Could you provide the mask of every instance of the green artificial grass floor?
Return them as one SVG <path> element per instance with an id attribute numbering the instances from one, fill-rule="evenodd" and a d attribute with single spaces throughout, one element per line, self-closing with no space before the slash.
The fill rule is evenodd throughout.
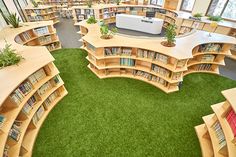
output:
<path id="1" fill-rule="evenodd" d="M 194 126 L 204 123 L 200 117 L 213 113 L 209 105 L 211 105 L 225 100 L 221 93 L 222 90 L 236 87 L 236 81 L 215 75 L 207 74 L 192 74 L 185 77 L 183 87 L 178 93 L 166 94 L 153 86 L 141 81 L 125 78 L 98 79 L 87 67 L 86 52 L 76 49 L 63 49 L 52 53 L 56 60 L 55 63 L 61 73 L 60 74 L 69 93 L 51 112 L 42 127 L 36 141 L 33 154 L 34 157 L 105 157 L 142 157 L 146 156 L 159 157 L 201 157 L 201 152 L 199 144 L 194 128 Z"/>

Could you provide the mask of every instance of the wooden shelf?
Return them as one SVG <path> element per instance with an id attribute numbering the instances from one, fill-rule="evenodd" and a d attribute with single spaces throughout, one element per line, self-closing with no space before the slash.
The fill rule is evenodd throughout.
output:
<path id="1" fill-rule="evenodd" d="M 199 141 L 202 152 L 202 157 L 214 157 L 212 145 L 211 140 L 208 133 L 208 129 L 207 131 L 206 126 L 205 124 L 200 124 L 202 125 L 195 126 L 195 130 L 197 134 Z"/>

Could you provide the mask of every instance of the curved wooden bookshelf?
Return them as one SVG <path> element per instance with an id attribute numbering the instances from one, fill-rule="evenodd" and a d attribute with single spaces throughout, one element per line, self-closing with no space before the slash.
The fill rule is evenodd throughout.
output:
<path id="1" fill-rule="evenodd" d="M 7 155 L 12 157 L 19 156 L 32 156 L 33 146 L 41 125 L 51 110 L 63 97 L 67 95 L 67 92 L 64 86 L 63 80 L 59 77 L 59 71 L 53 63 L 54 59 L 46 48 L 42 46 L 37 47 L 29 46 L 25 46 L 16 42 L 14 38 L 25 32 L 36 28 L 49 27 L 54 23 L 47 21 L 49 22 L 29 23 L 22 24 L 22 27 L 13 29 L 9 27 L 3 29 L 0 33 L 0 43 L 5 46 L 5 40 L 12 45 L 12 48 L 16 49 L 18 53 L 24 57 L 24 60 L 20 61 L 19 66 L 12 66 L 6 67 L 0 70 L 0 79 L 5 80 L 5 83 L 0 85 L 2 91 L 0 95 L 0 115 L 1 119 L 0 132 L 0 136 L 1 140 L 0 145 L 0 156 Z M 34 134 L 30 134 L 33 129 Z M 37 122 L 37 125 L 33 125 Z"/>
<path id="2" fill-rule="evenodd" d="M 89 55 L 85 58 L 89 61 L 89 67 L 99 78 L 118 77 L 128 77 L 144 81 L 138 77 L 134 77 L 136 72 L 141 75 L 145 75 L 148 79 L 144 78 L 145 82 L 149 83 L 161 89 L 167 93 L 178 91 L 182 83 L 184 76 L 191 73 L 197 73 L 195 72 L 206 73 L 219 74 L 219 65 L 223 66 L 225 56 L 230 54 L 230 49 L 232 44 L 236 43 L 236 39 L 220 34 L 213 34 L 210 38 L 208 32 L 201 31 L 197 31 L 185 36 L 176 38 L 176 46 L 171 48 L 162 46 L 161 43 L 164 39 L 160 38 L 137 38 L 130 36 L 114 35 L 113 39 L 105 40 L 100 38 L 100 28 L 98 24 L 87 24 L 85 20 L 78 23 L 80 30 L 78 33 L 83 35 L 82 37 L 83 45 L 81 48 L 85 49 Z M 158 81 L 153 83 L 153 80 Z"/>
<path id="3" fill-rule="evenodd" d="M 44 21 L 51 21 L 49 20 L 53 21 L 53 24 L 56 24 L 60 22 L 59 19 L 59 17 L 57 11 L 57 7 L 55 6 L 40 5 L 36 8 L 32 6 L 28 6 L 24 9 L 24 13 L 27 18 L 28 23 L 29 22 Z"/>
<path id="4" fill-rule="evenodd" d="M 196 132 L 202 149 L 202 152 L 203 156 L 228 157 L 234 157 L 236 153 L 236 126 L 234 122 L 236 121 L 236 100 L 236 88 L 235 88 L 223 91 L 222 92 L 222 93 L 226 99 L 226 101 L 216 104 L 212 105 L 211 107 L 215 113 L 207 116 L 202 117 L 205 123 L 205 124 L 200 125 L 195 127 Z M 202 131 L 206 132 L 203 134 L 209 134 L 207 143 L 206 142 L 206 138 L 201 137 L 200 135 L 204 132 Z M 204 127 L 208 129 L 204 130 Z M 207 148 L 208 146 L 208 149 L 204 149 Z M 209 147 L 212 146 L 212 148 Z"/>
<path id="5" fill-rule="evenodd" d="M 48 24 L 43 26 L 37 26 L 33 28 L 29 27 L 24 27 L 24 30 L 16 35 L 15 40 L 17 43 L 28 46 L 46 46 L 49 51 L 53 51 L 59 49 L 61 49 L 61 44 L 59 40 L 59 38 L 56 33 L 56 29 L 53 26 L 51 22 L 48 22 Z"/>

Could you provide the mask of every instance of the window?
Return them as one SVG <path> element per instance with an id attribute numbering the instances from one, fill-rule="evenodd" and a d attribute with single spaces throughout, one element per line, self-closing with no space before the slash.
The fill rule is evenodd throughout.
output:
<path id="1" fill-rule="evenodd" d="M 162 6 L 164 2 L 164 0 L 151 0 L 150 3 L 151 5 L 155 5 Z"/>
<path id="2" fill-rule="evenodd" d="M 14 3 L 17 9 L 19 14 L 20 14 L 22 20 L 25 22 L 27 21 L 25 16 L 23 12 L 20 4 L 18 0 L 13 0 Z"/>
<path id="3" fill-rule="evenodd" d="M 4 19 L 3 15 L 8 16 L 9 15 L 9 11 L 5 4 L 3 0 L 0 0 L 0 28 L 2 28 L 8 24 L 8 22 Z"/>
<path id="4" fill-rule="evenodd" d="M 222 18 L 228 19 L 236 21 L 236 1 L 234 0 L 212 0 L 208 9 L 207 13 L 208 17 L 209 15 L 214 16 L 222 16 Z"/>
<path id="5" fill-rule="evenodd" d="M 181 5 L 181 9 L 179 10 L 190 12 L 192 12 L 195 2 L 195 0 L 183 0 Z"/>

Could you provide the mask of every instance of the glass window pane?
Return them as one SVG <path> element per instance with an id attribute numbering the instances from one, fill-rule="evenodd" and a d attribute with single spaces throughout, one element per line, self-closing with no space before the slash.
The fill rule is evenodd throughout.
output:
<path id="1" fill-rule="evenodd" d="M 229 1 L 222 15 L 223 18 L 229 19 L 236 20 L 236 1 L 234 0 L 229 0 Z"/>
<path id="2" fill-rule="evenodd" d="M 0 8 L 3 14 L 8 16 L 9 14 L 8 10 L 5 5 L 3 1 L 4 0 L 0 0 Z"/>
<path id="3" fill-rule="evenodd" d="M 150 3 L 152 5 L 157 5 L 162 6 L 164 1 L 165 0 L 151 0 Z"/>
<path id="4" fill-rule="evenodd" d="M 207 14 L 213 16 L 211 15 L 216 16 L 220 16 L 222 12 L 227 1 L 228 0 L 212 0 L 212 2 L 211 3 Z"/>
<path id="5" fill-rule="evenodd" d="M 182 5 L 181 10 L 190 11 L 192 11 L 195 1 L 196 0 L 183 0 L 183 1 Z"/>

